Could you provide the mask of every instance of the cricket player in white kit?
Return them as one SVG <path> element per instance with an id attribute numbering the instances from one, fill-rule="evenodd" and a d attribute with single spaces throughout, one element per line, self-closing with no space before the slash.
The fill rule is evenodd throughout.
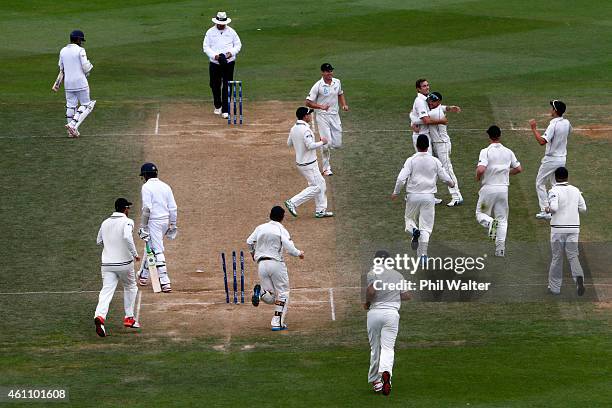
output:
<path id="1" fill-rule="evenodd" d="M 533 118 L 529 122 L 530 126 L 535 137 L 540 145 L 546 145 L 545 155 L 542 160 L 536 179 L 536 190 L 540 208 L 540 212 L 536 214 L 536 218 L 541 219 L 550 219 L 551 215 L 545 210 L 548 204 L 547 185 L 554 185 L 554 173 L 557 168 L 565 166 L 567 153 L 567 142 L 572 129 L 570 122 L 562 116 L 566 110 L 566 105 L 562 101 L 556 100 L 550 100 L 551 109 L 550 114 L 552 119 L 543 136 L 538 132 L 536 122 Z"/>
<path id="2" fill-rule="evenodd" d="M 455 187 L 447 187 L 451 196 L 451 200 L 446 206 L 453 207 L 463 204 L 463 198 L 460 192 L 457 178 L 454 172 L 450 157 L 452 147 L 446 124 L 440 124 L 424 125 L 421 119 L 418 118 L 410 123 L 418 125 L 427 129 L 431 144 L 430 152 L 439 159 L 445 169 L 455 184 Z M 429 109 L 429 118 L 436 122 L 446 118 L 445 112 L 461 112 L 460 106 L 450 106 L 442 105 L 442 95 L 438 92 L 432 92 L 427 97 L 427 102 Z"/>
<path id="3" fill-rule="evenodd" d="M 315 199 L 315 218 L 333 217 L 333 212 L 327 212 L 326 182 L 319 170 L 317 159 L 316 149 L 329 143 L 325 136 L 321 136 L 321 142 L 315 142 L 313 133 L 309 124 L 311 123 L 313 110 L 305 107 L 299 107 L 296 112 L 297 121 L 291 130 L 287 142 L 288 146 L 294 148 L 295 152 L 297 169 L 306 179 L 309 186 L 290 199 L 284 202 L 285 206 L 293 216 L 297 217 L 297 207 L 313 198 Z"/>
<path id="4" fill-rule="evenodd" d="M 318 110 L 316 120 L 320 136 L 330 142 L 321 146 L 322 164 L 323 175 L 328 176 L 333 175 L 330 161 L 331 149 L 338 149 L 342 147 L 342 127 L 339 112 L 339 107 L 345 112 L 349 110 L 342 88 L 340 80 L 333 77 L 333 66 L 328 63 L 321 64 L 321 74 L 322 78 L 313 85 L 305 102 L 306 106 Z"/>
<path id="5" fill-rule="evenodd" d="M 372 268 L 367 276 L 366 302 L 363 308 L 367 310 L 367 330 L 371 350 L 370 357 L 370 366 L 368 376 L 368 380 L 372 385 L 374 391 L 389 395 L 391 390 L 391 380 L 394 362 L 394 347 L 399 328 L 399 311 L 402 300 L 410 300 L 409 291 L 397 289 L 404 278 L 400 273 L 393 269 L 385 267 L 383 273 L 375 273 Z M 375 259 L 384 260 L 390 256 L 386 251 L 378 251 L 375 255 Z"/>
<path id="6" fill-rule="evenodd" d="M 93 66 L 87 57 L 85 50 L 81 45 L 85 40 L 84 33 L 79 30 L 73 30 L 70 35 L 70 39 L 71 43 L 66 46 L 60 51 L 59 62 L 59 74 L 52 88 L 54 92 L 58 91 L 63 79 L 64 85 L 66 97 L 66 115 L 67 121 L 66 128 L 70 137 L 76 138 L 80 136 L 78 129 L 85 119 L 91 112 L 94 108 L 96 101 L 90 99 L 90 92 L 87 78 L 93 68 Z"/>
<path id="7" fill-rule="evenodd" d="M 163 240 L 165 236 L 172 240 L 176 238 L 178 232 L 177 225 L 177 207 L 172 190 L 169 185 L 161 181 L 158 177 L 158 170 L 154 163 L 146 163 L 141 166 L 140 176 L 145 180 L 141 190 L 142 204 L 142 216 L 141 223 L 138 233 L 141 239 L 148 240 L 156 259 L 156 265 L 159 276 L 162 292 L 171 293 L 171 282 L 167 272 L 164 244 Z M 139 276 L 139 283 L 144 286 L 148 284 L 148 261 L 145 253 Z"/>
<path id="8" fill-rule="evenodd" d="M 430 92 L 430 85 L 427 79 L 422 78 L 417 80 L 415 84 L 417 93 L 410 113 L 411 127 L 413 131 L 412 136 L 413 146 L 416 152 L 418 152 L 416 142 L 419 135 L 424 134 L 429 137 L 430 125 L 445 125 L 449 122 L 445 117 L 441 119 L 435 119 L 430 117 L 429 112 L 429 107 L 427 102 L 427 98 Z M 431 140 L 428 152 L 430 154 L 432 153 Z"/>
<path id="9" fill-rule="evenodd" d="M 94 321 L 96 328 L 96 333 L 101 337 L 105 337 L 107 333 L 105 327 L 105 323 L 109 307 L 113 297 L 118 281 L 122 282 L 124 293 L 124 327 L 139 328 L 139 324 L 134 317 L 134 305 L 137 293 L 136 280 L 134 270 L 134 260 L 140 260 L 132 237 L 134 225 L 133 220 L 128 217 L 131 202 L 124 198 L 118 198 L 115 202 L 115 212 L 101 224 L 97 237 L 97 245 L 103 245 L 101 269 L 103 284 L 94 316 Z"/>
<path id="10" fill-rule="evenodd" d="M 420 135 L 417 139 L 417 153 L 407 159 L 397 178 L 394 190 L 391 197 L 392 201 L 396 199 L 405 184 L 406 192 L 405 231 L 412 236 L 411 248 L 416 251 L 419 257 L 426 256 L 429 239 L 434 227 L 435 211 L 435 194 L 437 190 L 437 179 L 452 187 L 454 183 L 438 159 L 427 153 L 429 142 L 427 135 Z"/>
<path id="11" fill-rule="evenodd" d="M 495 256 L 505 257 L 505 242 L 507 234 L 509 209 L 508 196 L 509 176 L 520 173 L 522 168 L 513 151 L 502 145 L 500 141 L 501 135 L 501 129 L 495 125 L 491 125 L 487 131 L 490 141 L 490 145 L 480 151 L 476 172 L 476 180 L 481 182 L 482 186 L 479 192 L 479 197 L 476 209 L 476 218 L 479 224 L 487 229 L 489 238 L 495 241 Z"/>
<path id="12" fill-rule="evenodd" d="M 261 284 L 256 284 L 252 298 L 252 305 L 257 307 L 261 298 L 266 304 L 275 304 L 274 313 L 271 322 L 271 331 L 287 330 L 287 326 L 285 323 L 290 295 L 290 286 L 287 268 L 284 261 L 283 250 L 287 251 L 290 255 L 304 259 L 304 252 L 296 248 L 288 232 L 282 224 L 285 212 L 282 207 L 276 206 L 271 209 L 269 222 L 258 226 L 246 240 L 253 259 L 258 265 L 258 272 Z"/>
<path id="13" fill-rule="evenodd" d="M 548 288 L 551 293 L 556 295 L 560 293 L 563 273 L 563 251 L 565 251 L 574 281 L 576 284 L 578 296 L 582 296 L 585 292 L 584 283 L 584 274 L 579 259 L 579 251 L 580 213 L 585 213 L 587 209 L 585 201 L 579 189 L 568 184 L 568 170 L 564 167 L 560 167 L 554 171 L 556 183 L 548 192 L 548 211 L 552 214 L 551 223 L 551 246 L 552 254 L 550 267 Z"/>

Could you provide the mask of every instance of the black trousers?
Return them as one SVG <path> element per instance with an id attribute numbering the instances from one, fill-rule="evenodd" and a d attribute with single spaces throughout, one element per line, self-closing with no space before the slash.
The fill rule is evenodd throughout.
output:
<path id="1" fill-rule="evenodd" d="M 222 65 L 210 62 L 209 64 L 210 86 L 212 90 L 214 103 L 215 108 L 222 108 L 222 113 L 228 113 L 228 82 L 233 80 L 235 61 L 233 61 Z"/>

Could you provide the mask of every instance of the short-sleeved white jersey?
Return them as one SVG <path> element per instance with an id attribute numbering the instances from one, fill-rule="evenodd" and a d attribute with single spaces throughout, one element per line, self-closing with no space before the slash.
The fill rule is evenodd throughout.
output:
<path id="1" fill-rule="evenodd" d="M 567 153 L 567 141 L 572 129 L 570 121 L 562 117 L 553 118 L 542 137 L 547 141 L 545 153 L 546 156 L 561 157 L 566 157 Z"/>
<path id="2" fill-rule="evenodd" d="M 150 178 L 143 185 L 141 191 L 143 211 L 147 207 L 150 211 L 149 220 L 164 220 L 169 219 L 170 224 L 176 224 L 177 218 L 177 205 L 172 190 L 169 185 L 156 178 Z"/>
<path id="3" fill-rule="evenodd" d="M 313 133 L 308 123 L 302 120 L 298 120 L 294 126 L 291 129 L 287 142 L 288 146 L 293 146 L 295 151 L 296 160 L 296 164 L 301 165 L 309 164 L 317 160 L 317 156 L 316 149 L 323 144 L 320 142 L 315 142 Z"/>
<path id="4" fill-rule="evenodd" d="M 369 310 L 382 309 L 393 309 L 399 311 L 401 304 L 401 293 L 405 292 L 397 289 L 404 279 L 402 275 L 394 269 L 384 268 L 384 272 L 376 274 L 372 269 L 367 276 L 367 285 L 373 284 L 376 291 L 374 298 L 371 302 Z"/>
<path id="5" fill-rule="evenodd" d="M 433 194 L 437 192 L 436 184 L 438 177 L 443 181 L 450 183 L 451 179 L 439 160 L 426 152 L 418 152 L 407 159 L 397 178 L 394 192 L 395 196 L 399 194 L 403 186 L 406 185 L 406 192 L 414 194 Z"/>
<path id="6" fill-rule="evenodd" d="M 329 109 L 326 111 L 318 109 L 317 114 L 330 114 L 334 115 L 338 114 L 339 110 L 338 96 L 343 94 L 340 80 L 336 78 L 332 78 L 332 82 L 328 85 L 322 78 L 314 84 L 309 93 L 306 99 L 317 104 L 329 105 Z"/>
<path id="7" fill-rule="evenodd" d="M 482 177 L 481 182 L 482 186 L 488 185 L 495 186 L 509 186 L 509 175 L 510 169 L 520 166 L 520 163 L 517 159 L 513 151 L 507 148 L 500 143 L 491 143 L 488 147 L 481 150 L 479 157 L 478 166 L 486 166 L 486 169 Z"/>
<path id="8" fill-rule="evenodd" d="M 429 126 L 425 125 L 422 121 L 418 122 L 420 120 L 424 117 L 429 116 L 429 108 L 427 102 L 427 96 L 420 93 L 418 93 L 414 100 L 412 109 L 410 114 L 410 118 L 412 122 L 417 122 L 419 125 L 419 132 L 417 133 L 413 132 L 413 135 L 424 134 L 429 135 Z"/>
<path id="9" fill-rule="evenodd" d="M 447 132 L 447 125 L 441 124 L 437 125 L 429 125 L 429 135 L 432 142 L 450 142 L 450 138 Z M 439 106 L 429 111 L 429 117 L 433 120 L 440 120 L 445 118 L 445 112 L 447 111 L 447 107 L 444 105 L 439 105 Z"/>
<path id="10" fill-rule="evenodd" d="M 88 89 L 88 81 L 86 76 L 91 70 L 93 66 L 87 58 L 85 49 L 76 44 L 72 43 L 65 46 L 60 52 L 58 66 L 64 73 L 64 89 L 71 92 Z"/>
<path id="11" fill-rule="evenodd" d="M 262 257 L 275 259 L 280 262 L 284 262 L 283 249 L 287 250 L 288 253 L 293 256 L 299 256 L 300 252 L 295 246 L 288 232 L 281 223 L 272 220 L 264 224 L 259 225 L 247 239 L 247 243 L 254 251 L 254 257 L 257 262 Z"/>

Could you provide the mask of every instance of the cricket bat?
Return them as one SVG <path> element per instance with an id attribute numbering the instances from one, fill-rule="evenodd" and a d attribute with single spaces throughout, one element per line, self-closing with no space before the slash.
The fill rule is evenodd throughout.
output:
<path id="1" fill-rule="evenodd" d="M 156 260 L 155 255 L 150 246 L 148 241 L 146 241 L 146 252 L 149 274 L 154 294 L 161 292 L 161 287 L 160 283 L 159 276 L 156 266 Z"/>
<path id="2" fill-rule="evenodd" d="M 62 70 L 60 70 L 58 75 L 52 87 L 53 92 L 57 92 L 64 78 L 64 74 Z"/>

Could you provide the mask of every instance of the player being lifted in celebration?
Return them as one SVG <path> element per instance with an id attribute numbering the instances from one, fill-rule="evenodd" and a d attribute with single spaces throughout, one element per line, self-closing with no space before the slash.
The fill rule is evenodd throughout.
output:
<path id="1" fill-rule="evenodd" d="M 172 240 L 176 238 L 178 232 L 177 227 L 177 207 L 171 187 L 159 179 L 157 167 L 152 163 L 144 163 L 141 167 L 140 175 L 145 181 L 141 190 L 142 207 L 141 224 L 138 233 L 141 239 L 150 241 L 150 246 L 154 253 L 162 292 L 171 293 L 171 282 L 167 272 L 163 240 L 165 235 Z M 148 284 L 148 261 L 145 253 L 144 261 L 139 274 L 139 283 L 144 286 Z"/>
<path id="2" fill-rule="evenodd" d="M 517 174 L 523 170 L 513 151 L 500 144 L 501 132 L 499 126 L 493 125 L 488 128 L 487 133 L 491 142 L 488 147 L 481 150 L 476 171 L 476 180 L 481 182 L 482 186 L 479 192 L 479 197 L 476 209 L 476 218 L 479 224 L 487 229 L 489 237 L 495 241 L 495 256 L 505 257 L 505 242 L 507 233 L 509 208 L 508 199 L 509 176 Z"/>
<path id="3" fill-rule="evenodd" d="M 282 207 L 276 206 L 271 209 L 269 222 L 259 225 L 246 240 L 253 259 L 258 265 L 258 272 L 261 284 L 256 284 L 252 298 L 252 305 L 258 307 L 261 298 L 266 304 L 275 304 L 274 313 L 271 322 L 271 331 L 279 331 L 288 329 L 285 321 L 287 313 L 290 293 L 290 287 L 288 274 L 283 255 L 283 248 L 291 255 L 304 259 L 304 252 L 297 249 L 292 241 L 288 232 L 282 224 L 284 217 L 285 211 Z"/>
<path id="4" fill-rule="evenodd" d="M 552 118 L 543 136 L 538 132 L 536 121 L 532 118 L 529 123 L 535 138 L 540 145 L 546 145 L 545 153 L 536 177 L 536 190 L 540 207 L 540 212 L 536 214 L 536 218 L 541 219 L 551 219 L 551 214 L 546 211 L 548 203 L 547 190 L 547 185 L 554 185 L 554 173 L 557 168 L 565 166 L 566 162 L 567 148 L 567 142 L 572 129 L 570 122 L 562 116 L 566 110 L 566 105 L 562 101 L 556 100 L 550 100 L 551 107 L 550 114 Z"/>
<path id="5" fill-rule="evenodd" d="M 56 93 L 58 90 L 63 80 L 66 97 L 66 113 L 67 123 L 65 126 L 68 132 L 69 137 L 75 138 L 81 136 L 78 129 L 85 119 L 91 112 L 94 108 L 96 101 L 90 99 L 90 92 L 87 78 L 93 68 L 93 66 L 87 57 L 85 50 L 81 45 L 86 40 L 83 32 L 79 30 L 75 30 L 70 33 L 70 44 L 61 49 L 59 59 L 59 74 L 51 89 Z"/>
<path id="6" fill-rule="evenodd" d="M 322 162 L 322 167 L 323 175 L 330 176 L 333 174 L 330 162 L 331 149 L 339 149 L 342 145 L 342 129 L 339 111 L 339 106 L 344 112 L 349 110 L 343 91 L 340 80 L 334 77 L 332 64 L 327 63 L 321 64 L 321 74 L 322 78 L 313 85 L 305 102 L 306 106 L 318 110 L 316 117 L 316 123 L 319 129 L 320 136 L 325 138 L 330 142 L 321 147 Z"/>
<path id="7" fill-rule="evenodd" d="M 422 119 L 416 118 L 416 120 L 411 122 L 412 126 L 424 127 L 427 129 L 431 144 L 431 151 L 434 156 L 438 158 L 449 175 L 455 184 L 455 187 L 447 187 L 451 196 L 451 201 L 446 205 L 451 207 L 463 204 L 463 198 L 460 192 L 458 182 L 450 160 L 451 148 L 451 141 L 447 131 L 447 125 L 442 123 L 426 125 L 423 123 Z M 442 105 L 442 95 L 438 92 L 433 92 L 428 95 L 427 100 L 429 111 L 429 118 L 433 121 L 438 122 L 446 119 L 445 112 L 461 112 L 460 106 L 450 106 Z"/>
<path id="8" fill-rule="evenodd" d="M 391 196 L 392 200 L 396 200 L 404 184 L 406 189 L 405 231 L 412 236 L 411 248 L 416 251 L 419 257 L 426 256 L 429 239 L 434 227 L 435 209 L 435 194 L 437 190 L 436 184 L 438 178 L 450 187 L 454 187 L 454 182 L 444 169 L 440 161 L 428 153 L 429 141 L 427 135 L 420 135 L 417 139 L 417 153 L 407 159 L 397 178 L 394 191 Z"/>

